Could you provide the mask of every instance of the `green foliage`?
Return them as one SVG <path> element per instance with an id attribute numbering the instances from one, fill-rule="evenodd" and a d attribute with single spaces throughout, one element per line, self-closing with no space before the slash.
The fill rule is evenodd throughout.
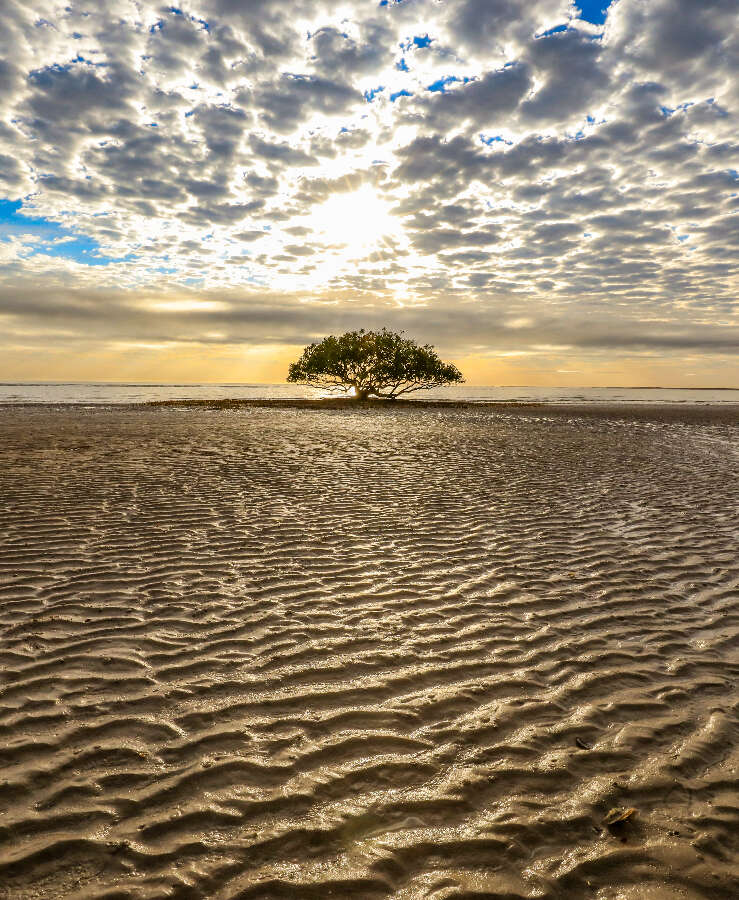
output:
<path id="1" fill-rule="evenodd" d="M 380 331 L 360 331 L 348 332 L 337 337 L 332 335 L 306 347 L 298 361 L 290 365 L 287 381 L 320 387 L 353 388 L 358 399 L 365 399 L 370 396 L 392 399 L 406 393 L 452 383 L 462 383 L 464 379 L 457 367 L 452 364 L 442 362 L 431 345 L 420 346 L 412 340 L 384 328 Z"/>

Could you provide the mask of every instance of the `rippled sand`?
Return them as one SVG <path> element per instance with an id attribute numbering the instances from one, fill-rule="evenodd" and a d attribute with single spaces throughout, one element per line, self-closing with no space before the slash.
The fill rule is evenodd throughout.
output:
<path id="1" fill-rule="evenodd" d="M 532 410 L 502 415 L 493 409 L 303 410 L 61 409 L 0 409 L 0 898 L 25 898 L 514 898 L 734 898 L 738 895 L 737 609 L 739 605 L 737 418 L 657 421 L 650 413 L 635 421 Z M 637 810 L 624 824 L 607 827 L 602 821 L 613 807 Z"/>

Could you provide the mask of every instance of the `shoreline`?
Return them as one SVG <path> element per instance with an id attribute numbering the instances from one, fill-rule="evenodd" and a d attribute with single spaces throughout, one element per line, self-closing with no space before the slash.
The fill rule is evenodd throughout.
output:
<path id="1" fill-rule="evenodd" d="M 279 399 L 181 400 L 151 401 L 142 405 L 147 407 L 190 408 L 222 410 L 246 408 L 369 411 L 388 410 L 483 410 L 511 415 L 529 416 L 539 413 L 564 418 L 626 419 L 638 421 L 739 424 L 739 403 L 713 404 L 692 404 L 677 402 L 654 403 L 649 401 L 600 402 L 520 401 L 504 401 L 410 400 L 370 400 L 360 402 L 343 398 L 287 400 Z"/>
<path id="2" fill-rule="evenodd" d="M 339 411 L 359 413 L 463 410 L 522 417 L 543 416 L 566 419 L 573 418 L 668 423 L 739 425 L 739 402 L 726 403 L 667 401 L 657 403 L 650 401 L 526 401 L 472 400 L 468 401 L 437 399 L 357 401 L 345 398 L 288 399 L 278 398 L 232 398 L 228 399 L 175 399 L 122 403 L 86 402 L 63 403 L 30 401 L 0 404 L 0 411 L 29 409 L 62 411 L 143 410 L 176 410 L 234 411 L 252 409 L 321 411 Z"/>

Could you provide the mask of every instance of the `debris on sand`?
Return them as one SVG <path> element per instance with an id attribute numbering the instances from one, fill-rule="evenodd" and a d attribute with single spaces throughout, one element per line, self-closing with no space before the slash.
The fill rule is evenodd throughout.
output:
<path id="1" fill-rule="evenodd" d="M 620 825 L 633 818 L 637 811 L 635 807 L 613 807 L 603 819 L 603 824 L 608 827 Z"/>

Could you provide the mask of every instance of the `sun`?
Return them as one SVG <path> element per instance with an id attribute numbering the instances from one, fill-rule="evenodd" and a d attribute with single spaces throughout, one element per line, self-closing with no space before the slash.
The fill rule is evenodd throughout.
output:
<path id="1" fill-rule="evenodd" d="M 346 254 L 352 257 L 360 256 L 385 243 L 389 237 L 398 233 L 398 221 L 391 215 L 387 203 L 368 185 L 350 193 L 335 194 L 315 209 L 309 218 L 309 222 L 316 236 L 331 246 L 344 249 Z"/>

